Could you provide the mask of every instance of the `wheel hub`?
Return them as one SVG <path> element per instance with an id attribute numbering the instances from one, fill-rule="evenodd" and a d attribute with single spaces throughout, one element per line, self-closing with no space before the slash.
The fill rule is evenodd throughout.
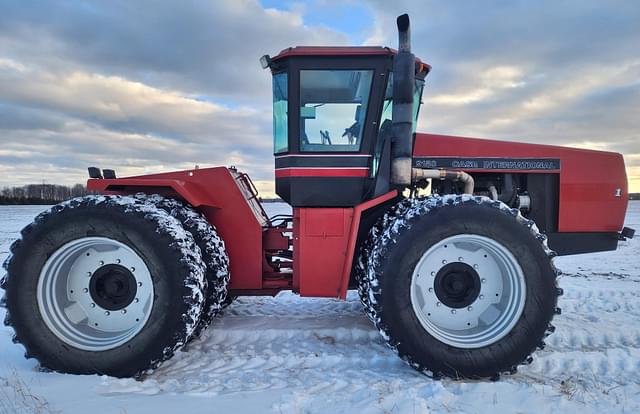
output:
<path id="1" fill-rule="evenodd" d="M 40 313 L 46 325 L 60 340 L 76 348 L 89 351 L 102 351 L 115 348 L 134 338 L 143 328 L 150 316 L 154 300 L 154 290 L 151 274 L 144 261 L 132 248 L 118 241 L 104 237 L 86 237 L 70 241 L 57 249 L 44 264 L 40 274 L 37 290 L 37 297 Z"/>
<path id="2" fill-rule="evenodd" d="M 89 283 L 89 289 L 91 297 L 96 304 L 105 309 L 113 311 L 124 309 L 134 301 L 137 291 L 137 286 L 135 276 L 126 268 L 118 264 L 108 264 L 97 269 L 93 274 Z"/>
<path id="3" fill-rule="evenodd" d="M 426 250 L 414 269 L 411 284 L 411 304 L 417 318 L 425 330 L 436 339 L 446 344 L 460 348 L 478 348 L 495 343 L 509 333 L 520 317 L 524 308 L 526 293 L 526 286 L 523 272 L 517 260 L 507 247 L 492 239 L 477 234 L 459 234 L 443 239 Z"/>
<path id="4" fill-rule="evenodd" d="M 459 262 L 454 262 L 446 265 L 440 269 L 435 278 L 434 285 L 435 293 L 438 299 L 445 305 L 451 308 L 460 309 L 472 304 L 477 298 L 480 291 L 481 283 L 479 275 L 472 267 L 465 263 Z"/>

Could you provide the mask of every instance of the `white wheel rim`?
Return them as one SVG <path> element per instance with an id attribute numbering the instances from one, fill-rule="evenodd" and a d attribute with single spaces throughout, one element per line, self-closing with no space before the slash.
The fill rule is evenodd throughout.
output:
<path id="1" fill-rule="evenodd" d="M 45 263 L 40 274 L 37 287 L 37 303 L 43 320 L 52 333 L 65 343 L 79 349 L 90 351 L 102 351 L 115 348 L 129 341 L 141 331 L 148 319 L 153 305 L 154 291 L 150 272 L 141 257 L 127 245 L 112 239 L 101 237 L 86 237 L 71 241 L 54 252 Z"/>
<path id="2" fill-rule="evenodd" d="M 411 282 L 411 301 L 414 312 L 424 329 L 432 336 L 443 343 L 460 348 L 478 348 L 496 343 L 511 331 L 522 314 L 526 299 L 526 285 L 523 272 L 517 260 L 506 247 L 494 240 L 483 236 L 472 234 L 461 234 L 446 238 L 431 247 L 424 253 L 414 270 Z M 467 302 L 457 298 L 458 302 L 452 303 L 452 299 L 443 293 L 442 280 L 452 281 L 451 267 L 470 268 L 475 272 L 464 273 L 464 281 L 474 280 L 480 287 L 463 284 Z"/>

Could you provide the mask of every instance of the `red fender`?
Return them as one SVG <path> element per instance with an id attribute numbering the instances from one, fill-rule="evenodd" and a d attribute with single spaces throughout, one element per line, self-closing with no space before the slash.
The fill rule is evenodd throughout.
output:
<path id="1" fill-rule="evenodd" d="M 149 194 L 160 194 L 164 196 L 182 199 L 204 214 L 209 222 L 213 224 L 223 240 L 230 259 L 230 269 L 232 276 L 229 289 L 262 289 L 263 228 L 267 226 L 267 218 L 257 199 L 257 194 L 251 186 L 247 176 L 234 170 L 223 167 L 217 167 L 113 179 L 88 179 L 87 186 L 88 190 L 104 194 L 133 194 L 141 192 Z"/>

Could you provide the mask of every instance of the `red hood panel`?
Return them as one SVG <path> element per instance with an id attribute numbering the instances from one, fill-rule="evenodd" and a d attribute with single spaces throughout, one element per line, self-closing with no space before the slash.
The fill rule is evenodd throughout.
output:
<path id="1" fill-rule="evenodd" d="M 431 163 L 440 159 L 460 159 L 457 169 L 473 172 L 500 171 L 536 173 L 553 173 L 560 174 L 559 232 L 616 232 L 622 229 L 628 198 L 627 178 L 622 155 L 617 153 L 546 145 L 511 142 L 430 134 L 417 133 L 414 149 L 414 158 Z M 492 162 L 486 158 L 513 159 L 525 162 L 505 163 Z M 555 168 L 555 162 L 559 162 L 559 170 Z M 536 159 L 532 164 L 527 159 Z"/>

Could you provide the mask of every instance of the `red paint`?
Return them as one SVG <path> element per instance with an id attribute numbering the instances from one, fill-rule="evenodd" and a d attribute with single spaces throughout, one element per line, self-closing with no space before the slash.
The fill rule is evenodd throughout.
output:
<path id="1" fill-rule="evenodd" d="M 86 183 L 89 190 L 105 194 L 130 194 L 138 192 L 155 193 L 181 198 L 202 212 L 215 227 L 224 241 L 230 260 L 230 269 L 232 276 L 229 289 L 262 289 L 263 226 L 252 210 L 238 183 L 226 167 L 202 169 L 173 172 L 136 177 L 112 179 L 91 179 Z"/>
<path id="2" fill-rule="evenodd" d="M 369 175 L 369 169 L 366 167 L 341 167 L 343 168 L 335 167 L 290 167 L 286 168 L 280 168 L 275 170 L 275 178 L 292 177 L 365 177 Z"/>
<path id="3" fill-rule="evenodd" d="M 133 194 L 139 192 L 163 195 L 182 199 L 196 208 L 213 224 L 224 241 L 230 260 L 231 279 L 229 289 L 236 295 L 274 295 L 281 290 L 292 289 L 304 296 L 345 297 L 350 275 L 359 226 L 360 216 L 363 211 L 397 196 L 397 192 L 393 191 L 352 208 L 310 208 L 294 209 L 294 229 L 269 227 L 260 219 L 260 215 L 252 211 L 250 203 L 256 203 L 251 193 L 243 192 L 242 186 L 247 178 L 223 167 L 219 167 L 114 179 L 90 179 L 87 183 L 88 190 L 105 194 Z M 280 262 L 276 264 L 270 261 L 273 255 L 289 248 L 289 239 L 284 234 L 293 231 L 294 236 L 294 262 Z"/>
<path id="4" fill-rule="evenodd" d="M 347 255 L 353 208 L 294 208 L 294 264 L 293 285 L 299 292 L 301 296 L 328 297 L 340 297 L 341 277 L 343 266 Z"/>
<path id="5" fill-rule="evenodd" d="M 108 194 L 157 193 L 182 199 L 202 212 L 214 226 L 225 242 L 230 259 L 232 277 L 229 288 L 235 294 L 273 294 L 285 289 L 292 289 L 304 296 L 313 296 L 345 298 L 353 262 L 361 216 L 364 211 L 398 196 L 396 190 L 352 208 L 294 208 L 293 229 L 269 227 L 248 177 L 223 167 L 218 167 L 116 179 L 89 179 L 88 190 Z M 559 232 L 612 232 L 619 231 L 622 226 L 628 198 L 626 177 L 622 156 L 614 153 L 552 146 L 505 142 L 417 133 L 414 156 L 473 157 L 559 158 L 561 162 L 560 179 L 560 195 Z M 275 174 L 290 174 L 287 176 L 367 176 L 368 168 L 295 168 L 278 169 Z M 293 231 L 293 261 L 271 261 L 278 253 L 288 249 L 289 241 L 283 233 Z M 615 197 L 616 188 L 621 188 L 621 197 Z"/>
<path id="6" fill-rule="evenodd" d="M 374 199 L 370 200 L 355 207 L 350 231 L 348 248 L 342 271 L 340 289 L 340 297 L 345 300 L 354 259 L 356 253 L 355 249 L 357 241 L 361 215 L 367 209 L 374 207 L 398 196 L 398 192 L 393 190 Z"/>
<path id="7" fill-rule="evenodd" d="M 396 197 L 399 194 L 395 190 L 352 208 L 294 208 L 294 265 L 293 288 L 303 296 L 346 298 L 346 294 L 354 256 L 361 216 L 362 212 Z"/>
<path id="8" fill-rule="evenodd" d="M 348 157 L 346 158 L 360 157 L 371 158 L 373 155 L 365 154 L 343 154 L 323 153 L 321 154 L 292 154 L 276 155 L 273 157 L 277 159 L 284 158 L 306 158 L 319 157 L 323 158 L 328 157 L 334 158 L 335 157 Z"/>
<path id="9" fill-rule="evenodd" d="M 415 140 L 414 156 L 481 157 L 554 158 L 561 159 L 560 181 L 559 232 L 619 232 L 623 226 L 628 197 L 627 178 L 622 155 L 617 153 L 546 145 L 511 142 L 418 133 Z M 622 196 L 616 198 L 616 191 L 619 187 Z M 525 171 L 529 173 L 545 173 L 549 171 Z"/>

